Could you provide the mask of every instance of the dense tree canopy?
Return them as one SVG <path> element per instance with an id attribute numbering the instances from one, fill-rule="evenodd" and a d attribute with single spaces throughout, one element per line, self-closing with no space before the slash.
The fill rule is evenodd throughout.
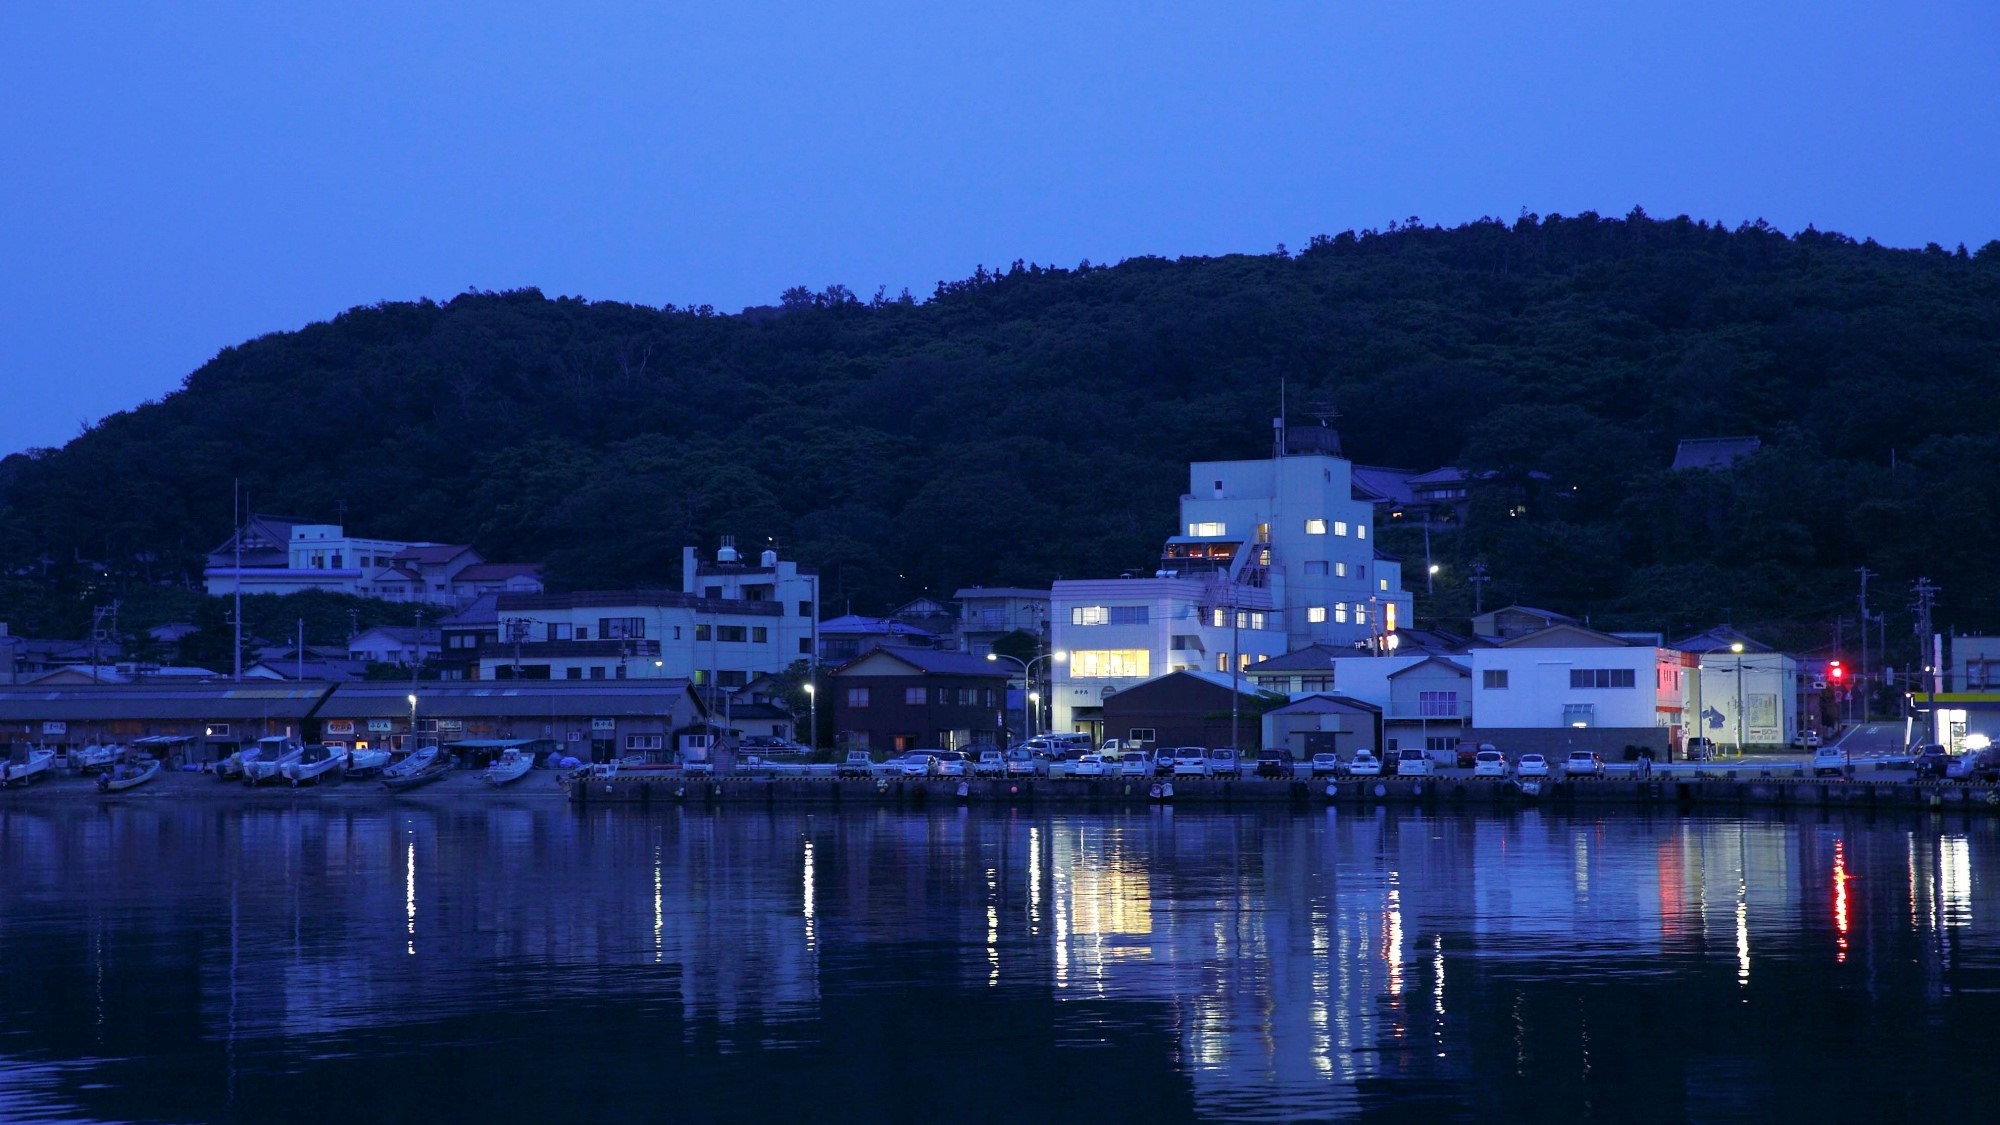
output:
<path id="1" fill-rule="evenodd" d="M 1331 403 L 1351 458 L 1421 470 L 1451 463 L 1500 473 L 1465 524 L 1432 537 L 1444 581 L 1419 616 L 1469 613 L 1468 566 L 1480 559 L 1494 578 L 1483 595 L 1590 615 L 1596 623 L 1676 630 L 1726 617 L 1811 640 L 1853 605 L 1854 567 L 1875 568 L 1889 609 L 1920 574 L 1942 584 L 1941 622 L 2000 627 L 1993 583 L 2000 519 L 1989 499 L 2000 448 L 2000 249 L 1896 251 L 1829 233 L 1646 218 L 1524 217 L 1443 229 L 1411 223 L 1317 239 L 1301 253 L 978 271 L 919 302 L 795 288 L 778 305 L 731 316 L 511 292 L 379 305 L 226 349 L 162 400 L 110 418 L 62 447 L 0 461 L 0 615 L 19 631 L 78 632 L 96 598 L 198 581 L 201 553 L 227 536 L 236 479 L 260 510 L 331 520 L 341 507 L 357 533 L 471 542 L 493 559 L 544 561 L 559 588 L 674 582 L 680 546 L 730 533 L 820 566 L 831 605 L 876 611 L 920 592 L 1106 574 L 1152 565 L 1191 459 L 1264 455 L 1282 380 L 1291 403 Z M 1764 451 L 1727 473 L 1666 472 L 1681 437 L 1759 435 Z M 1389 548 L 1421 553 L 1421 537 L 1403 528 Z"/>

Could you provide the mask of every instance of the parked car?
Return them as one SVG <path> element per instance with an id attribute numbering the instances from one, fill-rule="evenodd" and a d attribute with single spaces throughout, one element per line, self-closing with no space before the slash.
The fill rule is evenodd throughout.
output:
<path id="1" fill-rule="evenodd" d="M 1102 777 L 1106 775 L 1106 766 L 1103 755 L 1097 752 L 1090 752 L 1079 755 L 1071 766 L 1068 776 L 1075 777 Z"/>
<path id="2" fill-rule="evenodd" d="M 1174 771 L 1174 760 L 1175 750 L 1171 748 L 1160 748 L 1153 756 L 1155 776 L 1171 776 Z"/>
<path id="3" fill-rule="evenodd" d="M 1424 749 L 1407 748 L 1399 751 L 1397 757 L 1396 772 L 1397 776 L 1429 777 L 1435 773 L 1435 764 Z"/>
<path id="4" fill-rule="evenodd" d="M 1472 769 L 1476 767 L 1477 753 L 1482 747 L 1469 741 L 1461 740 L 1455 748 L 1455 764 L 1458 769 Z"/>
<path id="5" fill-rule="evenodd" d="M 1945 778 L 1950 765 L 1951 757 L 1942 745 L 1933 743 L 1917 746 L 1913 752 L 1912 767 L 1917 778 Z"/>
<path id="6" fill-rule="evenodd" d="M 1507 777 L 1510 772 L 1509 764 L 1504 753 L 1494 748 L 1483 748 L 1476 752 L 1473 767 L 1473 774 L 1477 777 Z"/>
<path id="7" fill-rule="evenodd" d="M 1004 774 L 1010 777 L 1035 775 L 1037 771 L 1037 760 L 1032 751 L 1019 747 L 1004 752 Z"/>
<path id="8" fill-rule="evenodd" d="M 1851 771 L 1851 764 L 1846 750 L 1838 747 L 1822 747 L 1815 750 L 1812 764 L 1813 776 L 1848 776 Z"/>
<path id="9" fill-rule="evenodd" d="M 1173 775 L 1179 777 L 1207 777 L 1211 774 L 1208 752 L 1203 747 L 1179 747 L 1174 752 Z"/>
<path id="10" fill-rule="evenodd" d="M 864 750 L 849 750 L 837 770 L 837 777 L 867 777 L 871 775 L 874 763 L 868 751 Z"/>
<path id="11" fill-rule="evenodd" d="M 1123 753 L 1119 765 L 1119 775 L 1127 777 L 1147 777 L 1152 775 L 1154 770 L 1154 761 L 1152 755 L 1140 750 L 1134 750 Z"/>
<path id="12" fill-rule="evenodd" d="M 1296 757 L 1290 749 L 1267 749 L 1259 752 L 1254 772 L 1259 777 L 1290 778 L 1295 776 L 1296 766 Z"/>
<path id="13" fill-rule="evenodd" d="M 1545 756 L 1540 753 L 1529 752 L 1520 755 L 1515 764 L 1515 771 L 1518 777 L 1527 778 L 1544 778 L 1550 776 L 1550 766 Z"/>
<path id="14" fill-rule="evenodd" d="M 901 767 L 900 772 L 906 776 L 928 776 L 937 773 L 937 756 L 943 752 L 935 750 L 915 750 L 906 753 L 900 757 Z"/>
<path id="15" fill-rule="evenodd" d="M 936 772 L 940 775 L 962 777 L 967 775 L 969 762 L 966 754 L 958 751 L 944 751 L 938 753 L 936 758 L 937 764 Z"/>
<path id="16" fill-rule="evenodd" d="M 1712 740 L 1705 737 L 1698 737 L 1688 740 L 1685 750 L 1685 756 L 1688 761 L 1706 761 L 1714 757 L 1716 753 L 1716 745 Z"/>
<path id="17" fill-rule="evenodd" d="M 1242 775 L 1241 762 L 1234 748 L 1216 748 L 1209 751 L 1209 771 L 1212 776 L 1240 779 Z"/>
<path id="18" fill-rule="evenodd" d="M 1563 769 L 1566 776 L 1602 776 L 1604 772 L 1604 764 L 1600 756 L 1595 752 L 1583 750 L 1570 751 L 1564 761 Z"/>
<path id="19" fill-rule="evenodd" d="M 974 767 L 974 773 L 980 776 L 1002 776 L 1006 771 L 1006 755 L 998 749 L 988 748 L 979 751 Z"/>
<path id="20" fill-rule="evenodd" d="M 1336 754 L 1327 752 L 1321 752 L 1313 755 L 1310 761 L 1310 775 L 1315 778 L 1339 775 L 1342 771 L 1341 764 Z"/>
<path id="21" fill-rule="evenodd" d="M 1349 760 L 1346 767 L 1349 774 L 1353 776 L 1381 776 L 1383 763 L 1372 751 L 1364 749 L 1355 752 Z"/>

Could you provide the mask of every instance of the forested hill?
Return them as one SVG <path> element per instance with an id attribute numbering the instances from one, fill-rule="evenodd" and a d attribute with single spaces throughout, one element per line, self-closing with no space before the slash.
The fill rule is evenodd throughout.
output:
<path id="1" fill-rule="evenodd" d="M 66 445 L 0 461 L 0 616 L 20 632 L 79 633 L 93 599 L 198 580 L 201 554 L 229 533 L 232 481 L 240 477 L 258 510 L 346 522 L 355 533 L 472 542 L 491 559 L 545 561 L 555 587 L 611 587 L 674 580 L 681 544 L 778 545 L 825 573 L 830 604 L 874 612 L 921 592 L 1151 569 L 1191 459 L 1264 456 L 1283 379 L 1291 404 L 1330 403 L 1352 459 L 1421 470 L 1451 464 L 1502 473 L 1464 527 L 1435 537 L 1443 583 L 1419 616 L 1466 614 L 1468 563 L 1488 564 L 1487 605 L 1511 599 L 1592 616 L 1594 623 L 1674 629 L 1723 619 L 1816 631 L 1853 605 L 1854 567 L 1872 567 L 1892 609 L 1920 574 L 1943 586 L 1940 622 L 1999 627 L 2000 248 L 1899 251 L 1833 234 L 1650 219 L 1637 213 L 1342 233 L 1291 253 L 980 271 L 919 301 L 792 289 L 781 306 L 728 315 L 508 292 L 370 307 L 226 349 L 163 400 L 111 417 Z M 1667 473 L 1679 438 L 1759 435 L 1764 451 L 1728 473 Z M 1421 554 L 1421 541 L 1388 535 L 1387 547 Z"/>

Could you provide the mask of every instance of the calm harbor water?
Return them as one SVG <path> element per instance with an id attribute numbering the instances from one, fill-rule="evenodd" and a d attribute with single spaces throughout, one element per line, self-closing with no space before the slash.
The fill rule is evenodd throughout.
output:
<path id="1" fill-rule="evenodd" d="M 1726 1120 L 1778 1111 L 1798 1120 L 1992 1119 L 2000 1086 L 1999 828 L 1987 818 L 1700 818 L 1536 812 L 1483 816 L 1363 809 L 1274 812 L 983 810 L 721 813 L 458 805 L 276 810 L 226 806 L 0 808 L 0 1121 L 643 1121 Z"/>

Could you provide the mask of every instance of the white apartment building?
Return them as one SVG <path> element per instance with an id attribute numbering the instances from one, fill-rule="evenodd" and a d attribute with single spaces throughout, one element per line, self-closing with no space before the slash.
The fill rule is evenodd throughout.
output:
<path id="1" fill-rule="evenodd" d="M 1181 499 L 1178 533 L 1168 539 L 1153 577 L 1055 582 L 1050 595 L 1051 650 L 1068 658 L 1052 662 L 1053 721 L 1057 730 L 1085 729 L 1100 718 L 1103 696 L 1184 667 L 1222 673 L 1317 642 L 1365 649 L 1386 644 L 1389 634 L 1411 621 L 1411 597 L 1402 587 L 1400 563 L 1375 551 L 1372 504 L 1354 497 L 1351 464 L 1340 456 L 1335 432 L 1322 426 L 1285 427 L 1278 423 L 1275 455 L 1269 459 L 1192 463 L 1188 491 Z"/>
<path id="2" fill-rule="evenodd" d="M 252 518 L 238 535 L 210 552 L 203 580 L 210 596 L 289 594 L 311 590 L 446 606 L 461 606 L 486 593 L 537 593 L 543 588 L 538 564 L 490 564 L 469 546 L 423 542 L 413 543 L 348 535 L 341 524 L 312 523 L 260 515 Z"/>
<path id="3" fill-rule="evenodd" d="M 1619 758 L 1627 745 L 1647 746 L 1660 755 L 1680 748 L 1684 735 L 1685 696 L 1694 670 L 1694 659 L 1677 650 L 1570 625 L 1560 625 L 1469 652 L 1472 736 L 1510 751 L 1534 750 L 1552 754 L 1582 748 Z"/>
<path id="4" fill-rule="evenodd" d="M 706 698 L 738 689 L 760 674 L 781 672 L 798 660 L 811 659 L 818 606 L 818 575 L 767 550 L 756 564 L 743 563 L 733 548 L 726 545 L 712 562 L 699 559 L 693 547 L 684 549 L 683 589 L 535 594 L 502 594 L 444 620 L 440 625 L 447 668 L 475 679 L 586 679 L 685 678 Z"/>

